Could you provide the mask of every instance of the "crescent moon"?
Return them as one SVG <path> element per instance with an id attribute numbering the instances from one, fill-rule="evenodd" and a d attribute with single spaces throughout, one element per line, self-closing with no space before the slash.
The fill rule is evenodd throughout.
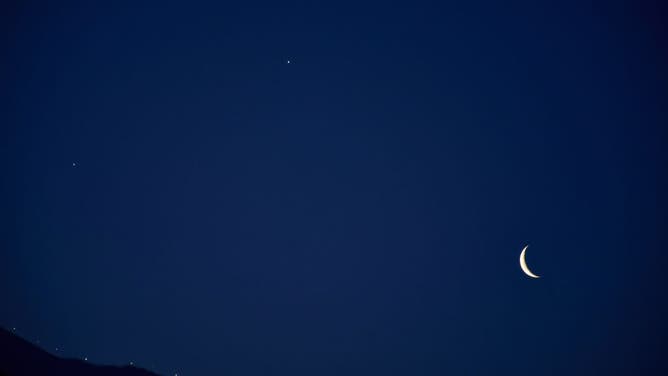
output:
<path id="1" fill-rule="evenodd" d="M 520 266 L 523 272 L 530 277 L 535 278 L 540 278 L 539 276 L 531 272 L 526 263 L 525 258 L 526 251 L 528 247 L 528 245 L 523 248 L 519 258 Z"/>

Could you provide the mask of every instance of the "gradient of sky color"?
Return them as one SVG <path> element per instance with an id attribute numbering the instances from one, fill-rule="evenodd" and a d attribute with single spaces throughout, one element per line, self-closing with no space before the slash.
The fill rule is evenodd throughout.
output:
<path id="1" fill-rule="evenodd" d="M 3 4 L 0 70 L 1 178 L 0 324 L 65 356 L 112 364 L 134 363 L 165 374 L 198 375 L 652 375 L 667 374 L 668 318 L 666 234 L 668 60 L 664 5 L 647 2 L 491 2 L 428 3 L 144 2 L 19 2 Z M 518 255 L 528 243 L 527 262 L 541 279 L 528 279 L 519 268 Z"/>

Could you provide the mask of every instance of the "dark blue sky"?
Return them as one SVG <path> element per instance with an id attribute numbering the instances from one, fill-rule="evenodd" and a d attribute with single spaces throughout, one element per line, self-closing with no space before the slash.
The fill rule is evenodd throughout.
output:
<path id="1" fill-rule="evenodd" d="M 0 70 L 2 179 L 0 201 L 0 324 L 59 354 L 104 363 L 135 363 L 165 374 L 200 375 L 595 375 L 666 374 L 668 341 L 667 250 L 668 64 L 665 6 L 642 2 L 462 2 L 458 4 L 378 3 L 233 3 L 203 4 L 169 2 L 114 4 L 21 2 L 3 5 Z M 528 262 L 541 279 L 529 279 L 519 270 L 518 255 L 529 243 Z"/>

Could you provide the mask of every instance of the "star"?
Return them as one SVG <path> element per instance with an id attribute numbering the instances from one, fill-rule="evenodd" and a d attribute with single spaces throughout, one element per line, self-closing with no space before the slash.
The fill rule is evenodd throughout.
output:
<path id="1" fill-rule="evenodd" d="M 292 63 L 291 62 L 288 58 L 287 63 L 288 64 Z"/>
<path id="2" fill-rule="evenodd" d="M 73 162 L 72 165 L 74 167 L 76 167 L 76 162 Z"/>

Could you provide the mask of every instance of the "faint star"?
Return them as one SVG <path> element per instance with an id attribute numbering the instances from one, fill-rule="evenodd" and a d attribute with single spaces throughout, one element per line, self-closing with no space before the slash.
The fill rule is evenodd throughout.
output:
<path id="1" fill-rule="evenodd" d="M 288 58 L 287 63 L 288 64 L 292 63 L 291 62 Z"/>
<path id="2" fill-rule="evenodd" d="M 76 163 L 74 161 L 72 164 L 73 167 L 76 167 Z"/>

